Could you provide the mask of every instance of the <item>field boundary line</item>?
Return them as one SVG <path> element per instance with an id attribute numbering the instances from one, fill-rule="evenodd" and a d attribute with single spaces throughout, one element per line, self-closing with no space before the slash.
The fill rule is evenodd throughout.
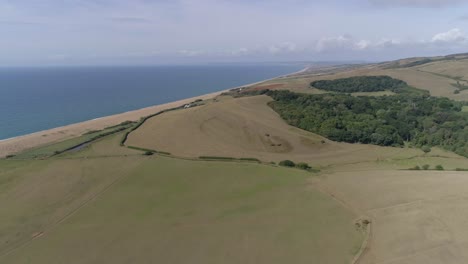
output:
<path id="1" fill-rule="evenodd" d="M 364 211 L 346 202 L 344 199 L 340 198 L 340 196 L 337 191 L 333 191 L 318 179 L 311 185 L 317 190 L 329 196 L 334 200 L 338 202 L 340 205 L 349 210 L 360 217 L 358 219 L 368 220 L 369 222 L 366 226 L 366 232 L 365 230 L 366 235 L 357 254 L 353 258 L 349 264 L 358 264 L 362 258 L 369 249 L 372 241 L 373 236 L 372 229 L 373 219 L 370 217 L 364 214 Z"/>
<path id="2" fill-rule="evenodd" d="M 419 250 L 411 254 L 403 255 L 405 256 L 396 257 L 388 260 L 384 260 L 379 262 L 376 262 L 376 264 L 390 264 L 396 262 L 394 261 L 398 261 L 406 259 L 410 257 L 417 256 L 436 249 L 447 247 L 450 245 L 457 245 L 462 244 L 464 243 L 459 243 L 452 241 L 451 241 L 444 244 L 434 246 Z"/>
<path id="3" fill-rule="evenodd" d="M 28 245 L 38 238 L 45 236 L 49 232 L 69 218 L 78 212 L 79 210 L 87 205 L 94 200 L 107 191 L 113 186 L 123 180 L 126 175 L 124 170 L 120 175 L 113 181 L 102 189 L 84 201 L 74 209 L 53 223 L 44 228 L 40 233 L 40 235 L 34 236 L 22 243 L 0 254 L 0 258 L 5 257 L 12 253 L 16 250 L 20 249 Z"/>
<path id="4" fill-rule="evenodd" d="M 372 239 L 372 220 L 366 227 L 366 236 L 362 244 L 361 245 L 360 249 L 351 262 L 351 264 L 358 264 L 361 260 L 370 247 L 370 243 Z"/>
<path id="5" fill-rule="evenodd" d="M 371 212 L 371 213 L 376 211 L 390 209 L 402 207 L 409 206 L 415 204 L 421 203 L 427 201 L 426 199 L 418 199 L 413 201 L 402 203 L 400 203 L 388 206 L 373 208 L 366 210 L 366 212 Z"/>

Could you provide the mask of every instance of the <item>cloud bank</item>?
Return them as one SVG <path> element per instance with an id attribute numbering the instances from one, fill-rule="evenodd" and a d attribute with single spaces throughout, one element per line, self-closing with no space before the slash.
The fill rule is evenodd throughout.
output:
<path id="1" fill-rule="evenodd" d="M 255 0 L 173 0 L 78 0 L 66 1 L 44 0 L 0 0 L 0 58 L 0 66 L 22 65 L 75 64 L 148 64 L 191 63 L 217 61 L 340 60 L 384 60 L 412 56 L 421 56 L 464 52 L 468 51 L 467 21 L 463 19 L 468 0 L 335 0 L 323 1 L 313 0 L 273 1 Z"/>

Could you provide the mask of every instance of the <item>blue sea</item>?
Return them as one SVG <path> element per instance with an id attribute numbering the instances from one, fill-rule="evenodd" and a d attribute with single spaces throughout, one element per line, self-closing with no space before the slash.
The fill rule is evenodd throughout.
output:
<path id="1" fill-rule="evenodd" d="M 221 65 L 175 66 L 104 67 L 61 67 L 39 68 L 6 68 L 0 69 L 0 140 L 61 126 L 168 102 L 231 88 L 298 71 L 305 65 L 271 64 L 265 64 L 233 65 L 223 64 Z"/>

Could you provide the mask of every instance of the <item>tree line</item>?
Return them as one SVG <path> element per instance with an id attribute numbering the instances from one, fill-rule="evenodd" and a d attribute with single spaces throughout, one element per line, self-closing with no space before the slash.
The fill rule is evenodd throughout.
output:
<path id="1" fill-rule="evenodd" d="M 416 147 L 438 146 L 464 156 L 468 158 L 468 113 L 460 112 L 464 103 L 453 101 L 447 98 L 441 98 L 415 94 L 399 94 L 392 96 L 370 97 L 363 96 L 355 97 L 348 94 L 327 94 L 315 95 L 294 93 L 289 91 L 282 90 L 266 92 L 274 99 L 269 105 L 285 119 L 289 124 L 321 135 L 335 141 L 370 144 L 385 146 L 403 146 L 406 142 Z"/>
<path id="2" fill-rule="evenodd" d="M 337 79 L 333 80 L 320 80 L 312 82 L 310 85 L 315 88 L 328 91 L 345 93 L 364 92 L 372 92 L 383 91 L 387 90 L 397 93 L 408 86 L 406 82 L 386 76 L 356 76 L 354 77 Z"/>

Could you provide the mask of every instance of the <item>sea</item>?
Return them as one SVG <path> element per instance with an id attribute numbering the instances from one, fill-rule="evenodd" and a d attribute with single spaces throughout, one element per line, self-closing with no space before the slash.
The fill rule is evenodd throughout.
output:
<path id="1" fill-rule="evenodd" d="M 306 66 L 301 64 L 269 63 L 267 64 L 231 64 L 176 66 L 142 66 L 56 67 L 14 68 L 0 68 L 0 140 L 27 134 L 48 129 L 156 105 L 227 89 L 299 71 Z"/>

